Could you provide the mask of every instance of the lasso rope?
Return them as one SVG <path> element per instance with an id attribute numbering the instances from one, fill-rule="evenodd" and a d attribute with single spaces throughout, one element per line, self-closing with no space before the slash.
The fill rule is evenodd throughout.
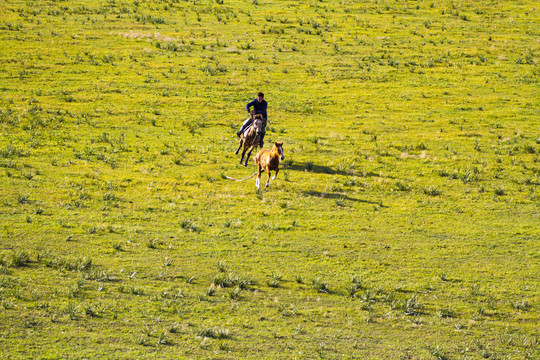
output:
<path id="1" fill-rule="evenodd" d="M 251 178 L 257 174 L 257 172 L 254 173 L 250 176 L 244 179 L 236 179 L 223 174 L 223 177 L 229 179 L 229 180 L 238 181 L 243 181 L 247 180 Z"/>

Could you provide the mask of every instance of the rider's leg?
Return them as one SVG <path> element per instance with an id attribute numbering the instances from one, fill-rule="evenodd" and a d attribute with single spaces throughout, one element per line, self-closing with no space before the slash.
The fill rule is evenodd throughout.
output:
<path id="1" fill-rule="evenodd" d="M 263 130 L 262 134 L 261 132 L 260 143 L 260 148 L 262 149 L 264 145 L 264 140 L 263 142 L 265 134 L 265 130 Z"/>
<path id="2" fill-rule="evenodd" d="M 245 130 L 252 122 L 252 118 L 250 117 L 247 119 L 246 119 L 242 125 L 241 129 L 235 134 L 239 137 Z"/>

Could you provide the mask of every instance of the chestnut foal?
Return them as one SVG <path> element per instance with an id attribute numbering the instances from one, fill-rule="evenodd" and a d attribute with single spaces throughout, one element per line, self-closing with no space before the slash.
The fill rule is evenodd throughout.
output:
<path id="1" fill-rule="evenodd" d="M 280 160 L 284 160 L 283 149 L 283 142 L 276 142 L 271 150 L 261 149 L 255 158 L 255 161 L 258 166 L 258 176 L 256 180 L 256 186 L 259 190 L 260 186 L 260 178 L 263 171 L 267 171 L 267 181 L 265 186 L 268 187 L 269 185 L 270 175 L 271 171 L 275 171 L 275 174 L 272 178 L 272 180 L 276 178 L 279 171 L 279 164 Z"/>

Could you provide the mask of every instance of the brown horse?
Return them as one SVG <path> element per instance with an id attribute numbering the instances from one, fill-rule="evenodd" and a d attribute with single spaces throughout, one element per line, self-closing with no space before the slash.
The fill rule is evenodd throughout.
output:
<path id="1" fill-rule="evenodd" d="M 242 164 L 247 150 L 250 149 L 245 161 L 244 166 L 247 166 L 248 160 L 253 150 L 260 145 L 260 138 L 263 131 L 263 119 L 261 114 L 257 114 L 252 117 L 253 121 L 251 125 L 240 135 L 240 141 L 239 146 L 235 153 L 236 155 L 243 146 L 243 150 L 240 162 Z"/>
<path id="2" fill-rule="evenodd" d="M 260 178 L 263 171 L 267 171 L 267 181 L 265 186 L 268 187 L 271 173 L 271 171 L 275 171 L 275 174 L 272 179 L 276 178 L 279 171 L 279 164 L 280 160 L 284 160 L 283 149 L 283 142 L 276 142 L 271 150 L 261 149 L 254 159 L 258 166 L 258 176 L 256 182 L 256 186 L 259 190 L 260 186 Z"/>

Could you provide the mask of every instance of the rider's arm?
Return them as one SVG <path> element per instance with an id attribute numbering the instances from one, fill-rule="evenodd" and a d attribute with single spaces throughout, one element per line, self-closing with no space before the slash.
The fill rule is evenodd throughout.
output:
<path id="1" fill-rule="evenodd" d="M 255 103 L 256 99 L 251 101 L 246 105 L 246 109 L 249 113 L 250 111 L 250 107 L 254 106 L 254 101 Z"/>

